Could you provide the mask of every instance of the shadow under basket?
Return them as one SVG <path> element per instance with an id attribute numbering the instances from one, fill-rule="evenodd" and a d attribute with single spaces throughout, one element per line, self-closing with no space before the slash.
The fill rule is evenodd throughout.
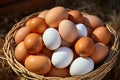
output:
<path id="1" fill-rule="evenodd" d="M 111 33 L 112 34 L 112 38 L 109 46 L 110 47 L 109 52 L 109 54 L 105 61 L 104 61 L 102 65 L 99 66 L 99 67 L 92 71 L 86 74 L 81 76 L 67 77 L 64 78 L 60 77 L 44 77 L 44 75 L 39 75 L 29 71 L 20 63 L 15 59 L 14 54 L 15 47 L 16 45 L 14 39 L 16 33 L 18 29 L 25 25 L 26 21 L 27 21 L 32 18 L 38 15 L 40 13 L 35 13 L 31 15 L 22 19 L 21 21 L 14 25 L 7 35 L 5 39 L 5 42 L 3 47 L 3 51 L 8 63 L 16 74 L 19 76 L 26 78 L 24 79 L 41 80 L 47 80 L 45 79 L 54 80 L 99 80 L 103 79 L 108 72 L 112 69 L 117 59 L 119 51 L 119 37 L 116 32 L 110 25 L 106 24 L 106 26 Z"/>

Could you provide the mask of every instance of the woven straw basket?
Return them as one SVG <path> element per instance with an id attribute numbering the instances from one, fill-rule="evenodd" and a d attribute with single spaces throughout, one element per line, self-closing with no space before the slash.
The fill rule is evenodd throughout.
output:
<path id="1" fill-rule="evenodd" d="M 109 46 L 110 47 L 109 54 L 107 58 L 104 62 L 103 64 L 93 71 L 81 76 L 67 77 L 64 78 L 60 77 L 45 77 L 42 75 L 38 75 L 29 71 L 21 64 L 15 59 L 14 54 L 15 47 L 16 45 L 14 39 L 16 33 L 19 28 L 25 25 L 26 21 L 30 20 L 29 19 L 34 17 L 38 15 L 38 13 L 35 13 L 31 15 L 27 17 L 26 17 L 16 24 L 15 24 L 11 30 L 10 30 L 5 39 L 5 42 L 3 48 L 4 54 L 6 58 L 8 63 L 16 74 L 19 76 L 23 77 L 27 80 L 27 79 L 34 80 L 47 80 L 45 79 L 49 80 L 47 79 L 52 80 L 99 80 L 103 79 L 104 76 L 111 70 L 115 63 L 117 59 L 119 50 L 118 49 L 119 43 L 119 39 L 118 35 L 117 35 L 115 30 L 110 26 L 107 23 L 106 25 L 108 29 L 111 33 L 112 35 L 112 39 Z"/>

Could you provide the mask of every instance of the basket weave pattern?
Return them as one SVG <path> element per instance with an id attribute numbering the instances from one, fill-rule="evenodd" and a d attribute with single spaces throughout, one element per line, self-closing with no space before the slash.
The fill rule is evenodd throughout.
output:
<path id="1" fill-rule="evenodd" d="M 64 78 L 58 77 L 45 77 L 42 75 L 38 75 L 29 71 L 21 64 L 16 60 L 14 56 L 14 52 L 16 45 L 14 39 L 16 33 L 18 29 L 25 25 L 26 21 L 27 21 L 32 18 L 38 15 L 38 13 L 35 13 L 31 15 L 27 17 L 26 17 L 16 24 L 15 24 L 11 30 L 10 30 L 5 39 L 5 42 L 3 48 L 4 54 L 6 58 L 8 63 L 16 74 L 20 76 L 27 78 L 25 79 L 30 79 L 37 80 L 35 79 L 39 80 L 38 79 L 42 80 L 45 79 L 54 80 L 52 79 L 57 80 L 55 79 L 60 80 L 81 80 L 79 79 L 84 80 L 99 80 L 103 79 L 103 78 L 113 67 L 116 61 L 118 56 L 119 50 L 118 45 L 119 47 L 119 38 L 116 32 L 112 27 L 107 24 L 106 25 L 108 29 L 111 33 L 113 36 L 111 42 L 111 46 L 109 52 L 109 54 L 107 58 L 102 65 L 93 71 L 89 73 L 82 76 L 68 77 Z"/>

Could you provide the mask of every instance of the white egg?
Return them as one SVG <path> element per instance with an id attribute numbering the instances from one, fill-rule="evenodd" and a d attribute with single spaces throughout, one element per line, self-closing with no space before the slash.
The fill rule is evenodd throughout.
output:
<path id="1" fill-rule="evenodd" d="M 76 27 L 78 31 L 78 38 L 82 37 L 87 36 L 87 32 L 88 34 L 87 29 L 85 25 L 80 23 L 81 24 L 76 24 Z"/>
<path id="2" fill-rule="evenodd" d="M 72 63 L 70 67 L 70 75 L 72 76 L 76 76 L 83 75 L 93 70 L 94 68 L 94 63 L 92 59 L 87 57 L 88 58 L 79 57 L 75 59 Z"/>
<path id="3" fill-rule="evenodd" d="M 61 38 L 58 31 L 56 29 L 52 28 L 48 28 L 48 30 L 47 28 L 43 34 L 43 41 L 45 45 L 48 49 L 53 50 L 58 49 L 56 48 L 60 47 L 61 43 Z"/>
<path id="4" fill-rule="evenodd" d="M 60 47 L 60 48 L 56 50 L 53 54 L 51 59 L 53 60 L 51 60 L 53 65 L 58 68 L 64 68 L 68 66 L 69 66 L 73 59 L 73 54 L 72 50 L 68 47 Z"/>

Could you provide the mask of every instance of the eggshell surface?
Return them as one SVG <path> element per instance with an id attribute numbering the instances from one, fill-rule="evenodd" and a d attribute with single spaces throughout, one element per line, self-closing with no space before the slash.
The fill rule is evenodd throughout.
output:
<path id="1" fill-rule="evenodd" d="M 46 15 L 49 10 L 44 10 L 40 12 L 38 16 L 39 17 L 45 19 Z"/>
<path id="2" fill-rule="evenodd" d="M 26 26 L 30 28 L 31 31 L 35 33 L 39 33 L 42 34 L 46 29 L 48 27 L 47 24 L 46 24 L 44 19 L 39 17 L 35 17 L 27 21 Z"/>
<path id="3" fill-rule="evenodd" d="M 71 49 L 67 47 L 61 47 L 57 49 L 53 54 L 51 60 L 53 65 L 58 68 L 64 68 L 68 66 L 69 66 L 69 65 L 73 59 L 73 53 Z"/>
<path id="4" fill-rule="evenodd" d="M 69 68 L 60 68 L 52 67 L 50 71 L 46 74 L 46 76 L 53 77 L 69 77 L 70 76 L 69 72 Z"/>
<path id="5" fill-rule="evenodd" d="M 84 19 L 84 23 L 87 27 L 91 27 L 93 30 L 98 27 L 103 26 L 104 26 L 104 24 L 102 20 L 98 17 L 94 15 L 85 14 L 83 15 Z"/>
<path id="6" fill-rule="evenodd" d="M 68 12 L 69 16 L 68 19 L 75 23 L 83 23 L 83 17 L 81 13 L 79 12 L 81 11 L 75 10 L 71 10 Z"/>
<path id="7" fill-rule="evenodd" d="M 76 76 L 83 75 L 93 70 L 94 68 L 94 63 L 92 59 L 87 57 L 88 58 L 85 58 L 79 57 L 75 59 L 72 63 L 70 67 L 70 75 L 72 76 Z"/>
<path id="8" fill-rule="evenodd" d="M 107 57 L 109 49 L 108 48 L 105 44 L 101 43 L 97 43 L 93 46 L 95 46 L 95 49 L 93 53 L 90 57 L 91 57 L 95 64 L 99 64 L 100 63 Z"/>
<path id="9" fill-rule="evenodd" d="M 27 50 L 32 54 L 37 54 L 42 50 L 43 46 L 42 38 L 39 34 L 35 33 L 32 33 L 27 36 L 26 37 L 24 41 L 24 45 Z"/>
<path id="10" fill-rule="evenodd" d="M 21 27 L 17 32 L 15 36 L 15 43 L 17 44 L 23 41 L 25 38 L 30 32 L 30 28 L 28 27 Z"/>
<path id="11" fill-rule="evenodd" d="M 48 27 L 52 27 L 57 28 L 60 22 L 61 21 L 68 18 L 68 16 L 67 12 L 65 8 L 60 6 L 56 6 L 58 7 L 55 7 L 49 10 L 45 18 L 46 23 L 50 26 Z"/>
<path id="12" fill-rule="evenodd" d="M 43 55 L 31 55 L 27 57 L 25 61 L 25 66 L 29 71 L 39 74 L 44 74 L 48 73 L 51 68 L 51 62 L 49 58 L 47 56 Z"/>
<path id="13" fill-rule="evenodd" d="M 75 41 L 77 39 L 78 35 L 77 29 L 74 23 L 69 20 L 62 20 L 59 25 L 59 26 L 58 30 L 63 40 L 64 40 L 69 43 L 71 43 Z"/>
<path id="14" fill-rule="evenodd" d="M 16 46 L 15 51 L 15 57 L 19 62 L 24 63 L 24 61 L 29 54 L 24 45 L 24 42 L 23 41 L 21 42 Z"/>
<path id="15" fill-rule="evenodd" d="M 93 32 L 91 38 L 92 36 L 92 39 L 96 42 L 100 42 L 106 44 L 106 45 L 109 44 L 109 43 L 111 39 L 111 34 L 107 28 L 103 26 L 96 28 Z"/>
<path id="16" fill-rule="evenodd" d="M 46 30 L 45 31 L 43 34 L 43 41 L 45 45 L 48 49 L 53 50 L 58 49 L 56 48 L 60 47 L 61 43 L 61 38 L 57 30 L 53 28 L 49 28 Z"/>
<path id="17" fill-rule="evenodd" d="M 44 54 L 50 58 L 51 58 L 52 55 L 54 51 L 52 50 L 50 50 L 44 46 L 40 52 Z"/>
<path id="18" fill-rule="evenodd" d="M 83 24 L 76 24 L 76 27 L 78 31 L 78 38 L 87 36 L 87 29 L 85 25 Z"/>
<path id="19" fill-rule="evenodd" d="M 82 57 L 86 57 L 92 55 L 92 54 L 94 51 L 94 43 L 92 39 L 88 37 L 83 37 L 79 39 L 78 40 L 75 44 L 75 49 L 76 53 L 80 55 Z"/>

